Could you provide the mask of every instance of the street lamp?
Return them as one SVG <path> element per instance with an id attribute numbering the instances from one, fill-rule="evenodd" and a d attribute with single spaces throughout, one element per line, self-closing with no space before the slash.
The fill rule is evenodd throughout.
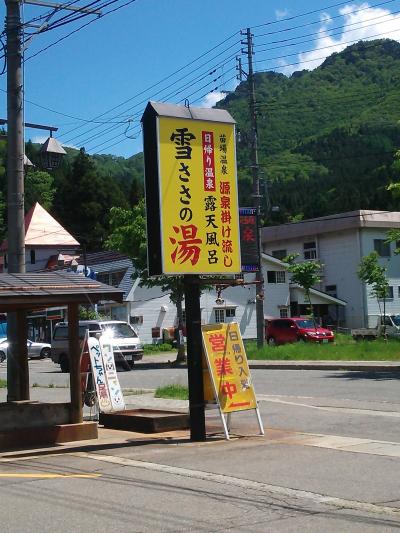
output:
<path id="1" fill-rule="evenodd" d="M 57 140 L 52 137 L 52 131 L 50 131 L 50 136 L 41 147 L 40 152 L 41 165 L 43 169 L 50 170 L 55 169 L 59 167 L 63 156 L 66 155 L 66 151 L 64 149 Z"/>

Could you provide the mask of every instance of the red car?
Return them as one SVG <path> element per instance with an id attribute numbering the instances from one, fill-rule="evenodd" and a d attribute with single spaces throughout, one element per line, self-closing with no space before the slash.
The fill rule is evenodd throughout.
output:
<path id="1" fill-rule="evenodd" d="M 265 331 L 267 341 L 269 345 L 289 343 L 300 341 L 308 341 L 322 343 L 334 342 L 334 333 L 330 330 L 321 327 L 315 324 L 313 320 L 299 317 L 293 317 L 291 318 L 282 318 L 269 320 L 266 324 Z"/>

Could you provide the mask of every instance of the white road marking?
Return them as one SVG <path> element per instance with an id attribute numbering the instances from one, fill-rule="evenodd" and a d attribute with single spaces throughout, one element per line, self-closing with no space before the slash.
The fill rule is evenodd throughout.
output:
<path id="1" fill-rule="evenodd" d="M 370 503 L 344 499 L 306 491 L 244 479 L 226 475 L 148 462 L 135 460 L 127 458 L 104 455 L 95 453 L 77 452 L 74 456 L 125 466 L 133 467 L 173 475 L 196 479 L 238 487 L 248 490 L 251 489 L 267 493 L 272 495 L 306 500 L 319 504 L 328 505 L 337 508 L 359 511 L 364 513 L 379 514 L 395 517 L 400 519 L 400 510 L 392 507 L 372 504 Z"/>
<path id="2" fill-rule="evenodd" d="M 283 397 L 278 398 L 274 396 L 266 395 L 257 395 L 258 401 L 261 401 L 274 403 L 278 403 L 286 405 L 290 405 L 325 411 L 334 412 L 375 416 L 387 417 L 400 418 L 400 412 L 394 411 L 381 411 L 369 409 L 351 408 L 336 406 L 317 406 L 299 402 L 285 400 L 281 398 Z"/>

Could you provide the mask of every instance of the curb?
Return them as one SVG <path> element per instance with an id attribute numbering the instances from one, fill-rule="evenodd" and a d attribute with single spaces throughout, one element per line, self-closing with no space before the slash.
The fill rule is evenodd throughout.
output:
<path id="1" fill-rule="evenodd" d="M 379 362 L 373 361 L 369 362 L 339 361 L 292 361 L 288 362 L 276 361 L 249 361 L 249 365 L 250 369 L 264 369 L 287 370 L 336 370 L 378 372 L 400 372 L 400 364 L 388 362 Z"/>

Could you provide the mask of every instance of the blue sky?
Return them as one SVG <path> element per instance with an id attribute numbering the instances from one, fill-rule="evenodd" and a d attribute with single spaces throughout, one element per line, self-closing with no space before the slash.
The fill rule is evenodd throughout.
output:
<path id="1" fill-rule="evenodd" d="M 89 153 L 105 153 L 128 157 L 142 150 L 140 120 L 145 104 L 149 99 L 180 103 L 187 97 L 192 105 L 212 105 L 226 91 L 233 90 L 236 84 L 235 56 L 241 54 L 240 30 L 250 26 L 254 35 L 256 70 L 275 70 L 290 75 L 294 70 L 315 68 L 327 56 L 358 40 L 385 37 L 400 40 L 400 0 L 361 2 L 309 1 L 300 3 L 293 0 L 282 2 L 262 0 L 219 0 L 137 0 L 99 19 L 89 16 L 33 37 L 25 53 L 25 121 L 59 127 L 56 137 L 67 145 L 86 148 Z M 50 12 L 48 8 L 24 5 L 24 20 L 29 21 Z M 6 117 L 6 75 L 0 76 L 0 117 Z M 118 0 L 104 9 L 103 14 L 121 6 L 130 0 Z M 40 141 L 39 131 L 26 129 L 26 138 Z M 53 43 L 90 21 L 88 25 L 57 44 Z M 65 11 L 52 17 L 51 21 L 70 13 Z M 73 3 L 80 6 L 89 5 L 89 1 Z M 2 2 L 1 13 L 4 20 L 5 10 Z M 246 61 L 243 55 L 243 66 L 246 70 Z"/>

